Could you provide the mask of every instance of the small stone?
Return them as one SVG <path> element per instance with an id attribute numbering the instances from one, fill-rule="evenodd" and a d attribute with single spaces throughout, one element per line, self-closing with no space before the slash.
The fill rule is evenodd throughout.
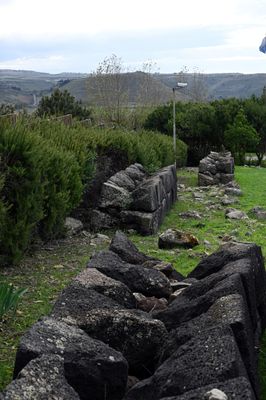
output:
<path id="1" fill-rule="evenodd" d="M 67 217 L 65 221 L 65 226 L 67 233 L 67 235 L 71 236 L 80 233 L 83 229 L 83 223 L 79 220 L 71 217 Z"/>
<path id="2" fill-rule="evenodd" d="M 179 215 L 180 217 L 186 219 L 192 218 L 197 219 L 201 219 L 201 215 L 196 211 L 192 210 L 194 211 L 190 211 L 179 213 Z"/>
<path id="3" fill-rule="evenodd" d="M 248 219 L 248 218 L 247 214 L 240 210 L 234 209 L 235 208 L 230 208 L 225 211 L 225 217 L 231 219 L 235 219 L 239 220 Z"/>
<path id="4" fill-rule="evenodd" d="M 218 389 L 213 389 L 209 391 L 204 395 L 204 399 L 209 400 L 228 400 L 228 398 L 226 394 L 222 391 Z"/>
<path id="5" fill-rule="evenodd" d="M 199 243 L 198 239 L 193 235 L 189 233 L 187 233 L 174 229 L 168 229 L 160 235 L 159 238 L 158 244 L 159 248 L 164 249 L 171 249 L 177 247 L 193 248 L 194 247 L 198 245 Z"/>

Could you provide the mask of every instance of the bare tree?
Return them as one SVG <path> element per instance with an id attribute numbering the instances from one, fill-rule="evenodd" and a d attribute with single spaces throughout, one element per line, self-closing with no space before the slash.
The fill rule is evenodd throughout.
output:
<path id="1" fill-rule="evenodd" d="M 92 74 L 88 80 L 88 93 L 92 104 L 100 107 L 106 121 L 120 125 L 123 118 L 123 110 L 126 105 L 127 107 L 128 97 L 128 92 L 127 83 L 125 77 L 125 71 L 123 66 L 122 59 L 113 54 L 109 57 L 106 57 L 98 66 L 96 70 Z"/>

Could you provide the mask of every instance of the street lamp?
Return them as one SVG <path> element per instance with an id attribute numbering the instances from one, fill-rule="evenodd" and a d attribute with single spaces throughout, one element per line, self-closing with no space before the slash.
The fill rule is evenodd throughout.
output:
<path id="1" fill-rule="evenodd" d="M 175 95 L 176 90 L 181 89 L 187 87 L 187 83 L 178 82 L 176 86 L 174 87 L 173 88 L 173 145 L 175 161 L 175 167 L 176 165 L 176 128 L 175 103 L 176 102 Z"/>

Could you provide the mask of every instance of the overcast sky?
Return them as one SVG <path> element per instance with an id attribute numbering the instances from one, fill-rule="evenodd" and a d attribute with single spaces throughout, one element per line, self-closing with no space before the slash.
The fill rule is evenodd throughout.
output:
<path id="1" fill-rule="evenodd" d="M 179 72 L 185 65 L 191 71 L 195 68 L 204 73 L 225 72 L 266 73 L 266 55 L 259 52 L 258 48 L 266 32 L 266 5 L 264 0 L 100 0 L 0 0 L 0 68 L 23 69 L 55 73 L 62 72 L 92 72 L 105 57 L 115 54 L 123 59 L 126 69 L 140 69 L 143 62 L 150 60 L 156 63 L 158 72 Z"/>

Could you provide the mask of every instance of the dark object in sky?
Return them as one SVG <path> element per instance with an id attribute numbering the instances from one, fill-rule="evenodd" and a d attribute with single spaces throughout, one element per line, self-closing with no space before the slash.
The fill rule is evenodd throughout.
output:
<path id="1" fill-rule="evenodd" d="M 261 46 L 260 44 L 259 50 L 264 53 L 266 53 L 266 36 L 265 36 L 262 41 Z"/>

